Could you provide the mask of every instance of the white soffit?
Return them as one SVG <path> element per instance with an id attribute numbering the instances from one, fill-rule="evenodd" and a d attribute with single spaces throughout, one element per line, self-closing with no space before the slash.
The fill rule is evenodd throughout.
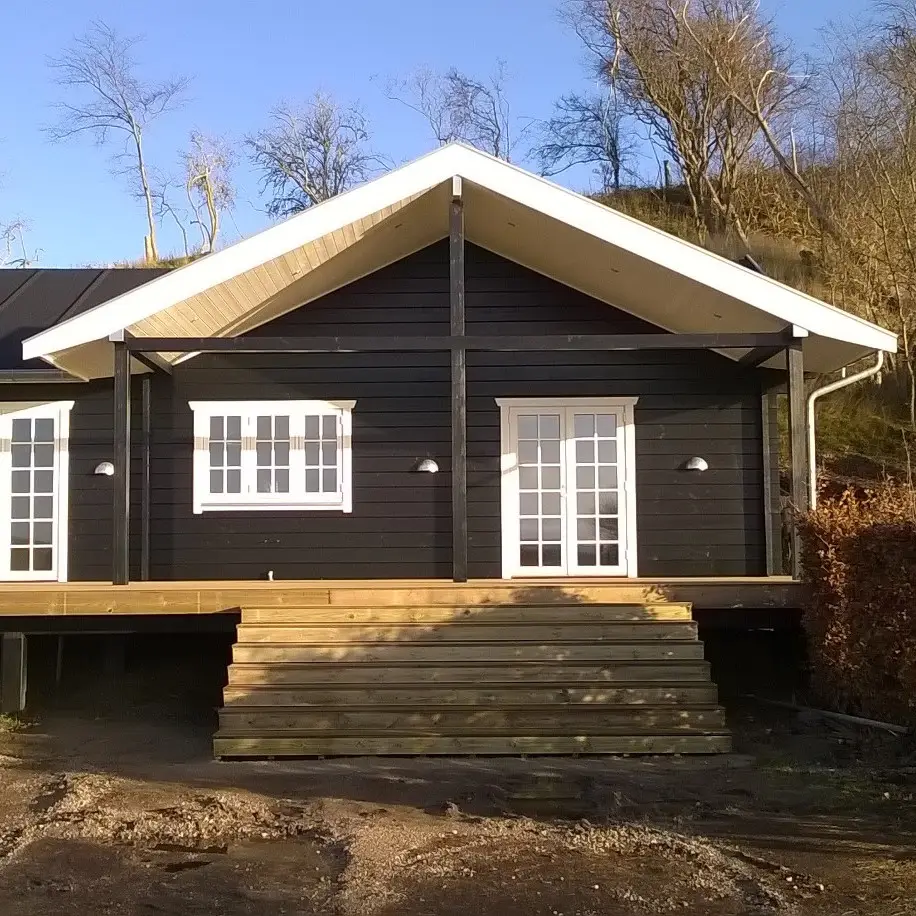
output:
<path id="1" fill-rule="evenodd" d="M 112 374 L 107 335 L 124 327 L 137 336 L 232 336 L 241 334 L 435 241 L 447 233 L 447 203 L 454 175 L 463 176 L 468 240 L 674 332 L 767 332 L 795 324 L 811 332 L 805 343 L 806 364 L 815 371 L 835 369 L 874 350 L 896 351 L 895 334 L 486 154 L 459 144 L 451 144 L 250 238 L 161 277 L 24 341 L 23 358 L 41 357 L 85 378 Z"/>

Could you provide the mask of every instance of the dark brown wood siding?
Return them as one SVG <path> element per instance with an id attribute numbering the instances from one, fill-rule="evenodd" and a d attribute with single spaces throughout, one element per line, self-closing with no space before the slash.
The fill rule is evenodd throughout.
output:
<path id="1" fill-rule="evenodd" d="M 277 578 L 451 578 L 449 357 L 447 353 L 406 354 L 365 354 L 337 355 L 208 355 L 192 360 L 154 393 L 154 425 L 151 578 L 264 578 L 271 569 Z M 353 415 L 353 512 L 223 512 L 191 514 L 190 444 L 192 440 L 189 400 L 284 399 L 356 399 Z M 429 249 L 377 272 L 259 329 L 254 336 L 412 335 L 449 334 L 448 245 Z M 416 463 L 424 457 L 435 457 L 444 472 L 436 475 L 413 473 Z"/>
<path id="2" fill-rule="evenodd" d="M 488 537 L 499 530 L 499 413 L 495 397 L 562 397 L 639 396 L 635 410 L 638 573 L 645 576 L 751 575 L 765 572 L 760 394 L 759 375 L 718 354 L 694 351 L 634 351 L 607 353 L 473 353 L 468 356 L 469 414 L 471 576 L 500 576 L 501 560 L 491 549 Z M 627 314 L 478 248 L 468 254 L 468 334 L 636 333 L 656 330 Z M 706 457 L 710 470 L 700 474 L 682 469 L 692 456 Z"/>
<path id="3" fill-rule="evenodd" d="M 445 353 L 418 354 L 276 355 L 215 355 L 199 357 L 178 368 L 172 378 L 156 377 L 153 387 L 151 575 L 152 579 L 261 579 L 272 569 L 277 578 L 451 577 L 449 358 Z M 636 395 L 638 571 L 643 576 L 754 575 L 765 572 L 763 517 L 760 375 L 713 353 L 686 351 L 613 353 L 471 353 L 468 358 L 470 576 L 501 576 L 498 397 L 582 397 Z M 192 419 L 188 400 L 356 398 L 353 420 L 353 513 L 285 512 L 192 513 Z M 270 335 L 444 335 L 449 333 L 448 248 L 445 240 L 285 316 L 255 333 Z M 472 245 L 467 251 L 467 321 L 469 334 L 623 333 L 653 330 L 635 318 Z M 71 435 L 70 578 L 106 580 L 110 575 L 111 479 L 92 476 L 94 465 L 111 457 L 111 381 L 62 387 L 61 397 L 76 398 Z M 133 577 L 139 571 L 139 393 L 134 401 L 135 459 L 131 537 Z M 708 459 L 709 471 L 699 474 L 683 471 L 683 463 L 694 455 Z M 412 471 L 423 457 L 435 458 L 442 472 L 433 476 Z"/>

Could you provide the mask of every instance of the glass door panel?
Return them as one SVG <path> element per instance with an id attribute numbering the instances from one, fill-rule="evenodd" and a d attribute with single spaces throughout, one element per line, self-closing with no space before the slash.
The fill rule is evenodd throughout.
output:
<path id="1" fill-rule="evenodd" d="M 516 445 L 519 507 L 519 567 L 530 574 L 547 573 L 563 574 L 565 569 L 563 494 L 564 486 L 563 435 L 563 416 L 560 411 L 545 413 L 522 413 L 517 416 L 517 441 Z"/>
<path id="2" fill-rule="evenodd" d="M 569 545 L 569 573 L 614 575 L 623 569 L 621 507 L 621 477 L 619 459 L 622 451 L 619 440 L 622 424 L 616 411 L 583 411 L 572 409 L 569 417 L 571 433 L 566 442 L 571 471 L 569 487 L 570 497 L 567 524 Z"/>

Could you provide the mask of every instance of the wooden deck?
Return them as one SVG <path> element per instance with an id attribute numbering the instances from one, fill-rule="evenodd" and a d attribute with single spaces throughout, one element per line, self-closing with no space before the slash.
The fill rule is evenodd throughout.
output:
<path id="1" fill-rule="evenodd" d="M 121 587 L 102 582 L 41 583 L 0 583 L 0 617 L 190 615 L 237 613 L 242 607 L 258 608 L 294 605 L 314 607 L 393 607 L 420 606 L 426 603 L 440 607 L 463 607 L 483 605 L 580 604 L 643 604 L 662 601 L 689 603 L 697 610 L 761 609 L 796 610 L 801 606 L 802 585 L 788 577 L 708 577 L 694 578 L 475 580 L 460 584 L 445 580 L 168 581 L 135 582 Z"/>
<path id="2" fill-rule="evenodd" d="M 136 631 L 149 622 L 168 627 L 237 623 L 231 615 L 240 616 L 214 751 L 223 757 L 406 754 L 718 753 L 729 750 L 730 740 L 694 618 L 696 609 L 736 617 L 766 609 L 783 617 L 800 606 L 801 585 L 787 578 L 673 578 L 649 579 L 478 580 L 461 584 L 435 580 L 343 581 L 138 582 L 122 587 L 100 582 L 0 584 L 0 630 L 14 640 L 32 631 Z"/>

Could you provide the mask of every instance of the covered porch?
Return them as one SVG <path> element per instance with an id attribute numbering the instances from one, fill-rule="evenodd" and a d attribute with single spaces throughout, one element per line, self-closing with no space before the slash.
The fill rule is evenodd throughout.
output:
<path id="1" fill-rule="evenodd" d="M 760 481 L 762 504 L 741 510 L 756 516 L 765 535 L 765 561 L 746 571 L 797 574 L 797 569 L 784 570 L 772 451 L 775 434 L 774 398 L 783 381 L 789 404 L 790 502 L 800 512 L 808 505 L 808 463 L 804 388 L 806 372 L 830 372 L 872 352 L 895 348 L 894 335 L 789 288 L 469 148 L 451 145 L 246 241 L 158 279 L 26 341 L 23 351 L 86 379 L 114 378 L 112 585 L 127 585 L 132 567 L 149 579 L 150 524 L 148 376 L 143 380 L 140 505 L 130 505 L 131 376 L 151 372 L 168 375 L 199 354 L 272 354 L 303 359 L 363 353 L 412 358 L 427 352 L 446 356 L 450 382 L 449 502 L 452 582 L 463 583 L 470 577 L 468 509 L 469 355 L 503 353 L 561 358 L 572 353 L 608 354 L 712 351 L 747 373 L 760 373 Z M 448 333 L 410 333 L 353 335 L 343 323 L 340 336 L 267 336 L 252 332 L 436 241 L 448 238 Z M 466 319 L 466 241 L 634 316 L 652 333 L 494 333 Z M 140 523 L 139 557 L 130 553 L 132 518 Z M 639 576 L 638 565 L 621 563 L 627 576 Z"/>

